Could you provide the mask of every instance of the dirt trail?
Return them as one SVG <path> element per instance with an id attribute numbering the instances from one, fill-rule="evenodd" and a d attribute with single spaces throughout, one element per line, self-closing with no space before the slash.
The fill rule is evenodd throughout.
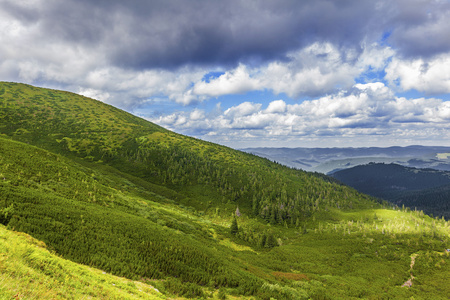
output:
<path id="1" fill-rule="evenodd" d="M 413 268 L 415 263 L 415 259 L 417 258 L 418 254 L 412 254 L 411 256 L 410 273 L 411 278 L 407 280 L 402 286 L 403 287 L 411 287 L 413 284 L 412 279 L 413 281 L 414 277 L 412 273 Z"/>

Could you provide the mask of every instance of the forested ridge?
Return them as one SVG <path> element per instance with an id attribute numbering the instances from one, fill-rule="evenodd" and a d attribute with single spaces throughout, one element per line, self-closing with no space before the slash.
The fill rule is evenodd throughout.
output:
<path id="1" fill-rule="evenodd" d="M 12 83 L 0 83 L 0 222 L 10 230 L 25 232 L 42 241 L 56 254 L 75 262 L 94 267 L 106 272 L 155 286 L 162 295 L 224 299 L 229 295 L 262 299 L 322 299 L 371 297 L 377 295 L 405 297 L 419 296 L 425 293 L 439 297 L 441 293 L 427 285 L 430 279 L 440 283 L 449 273 L 448 256 L 443 252 L 448 246 L 450 224 L 444 220 L 431 219 L 420 211 L 401 210 L 386 202 L 381 203 L 325 176 L 289 168 L 249 154 L 174 133 L 111 106 L 75 94 Z M 416 269 L 418 290 L 396 288 L 408 277 L 409 256 L 414 253 L 420 253 Z M 14 296 L 14 291 L 0 285 L 0 294 Z M 0 265 L 2 272 L 13 278 L 16 274 Z"/>
<path id="2" fill-rule="evenodd" d="M 450 218 L 450 172 L 426 168 L 424 169 L 407 167 L 396 164 L 389 164 L 371 163 L 336 172 L 332 176 L 362 192 L 381 198 L 401 206 L 416 208 L 434 216 Z"/>

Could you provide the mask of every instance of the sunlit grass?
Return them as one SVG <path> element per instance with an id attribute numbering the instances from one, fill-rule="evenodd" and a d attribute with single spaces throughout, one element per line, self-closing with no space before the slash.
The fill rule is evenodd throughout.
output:
<path id="1" fill-rule="evenodd" d="M 220 244 L 230 248 L 236 251 L 250 251 L 255 252 L 252 248 L 244 245 L 239 245 L 233 242 L 228 239 L 224 239 L 219 242 Z"/>

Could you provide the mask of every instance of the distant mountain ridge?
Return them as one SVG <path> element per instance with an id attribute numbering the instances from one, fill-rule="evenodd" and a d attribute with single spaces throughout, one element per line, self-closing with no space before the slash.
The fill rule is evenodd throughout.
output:
<path id="1" fill-rule="evenodd" d="M 394 163 L 408 167 L 427 168 L 450 171 L 450 147 L 440 146 L 423 146 L 414 145 L 403 147 L 396 146 L 390 147 L 373 147 L 351 148 L 245 148 L 240 150 L 247 152 L 269 159 L 288 166 L 309 171 L 320 172 L 326 174 L 358 165 L 367 164 L 371 162 L 380 163 Z"/>

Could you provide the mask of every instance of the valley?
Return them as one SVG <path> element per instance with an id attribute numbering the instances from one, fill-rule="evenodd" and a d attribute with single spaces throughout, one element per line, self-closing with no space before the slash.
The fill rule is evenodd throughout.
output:
<path id="1" fill-rule="evenodd" d="M 425 168 L 429 168 L 439 170 L 450 171 L 450 161 L 448 153 L 450 153 L 450 147 L 422 146 L 407 146 L 405 147 L 372 147 L 350 148 L 246 148 L 242 150 L 277 162 L 287 166 L 307 171 L 318 172 L 328 174 L 360 165 L 371 163 L 393 163 L 408 167 Z"/>

